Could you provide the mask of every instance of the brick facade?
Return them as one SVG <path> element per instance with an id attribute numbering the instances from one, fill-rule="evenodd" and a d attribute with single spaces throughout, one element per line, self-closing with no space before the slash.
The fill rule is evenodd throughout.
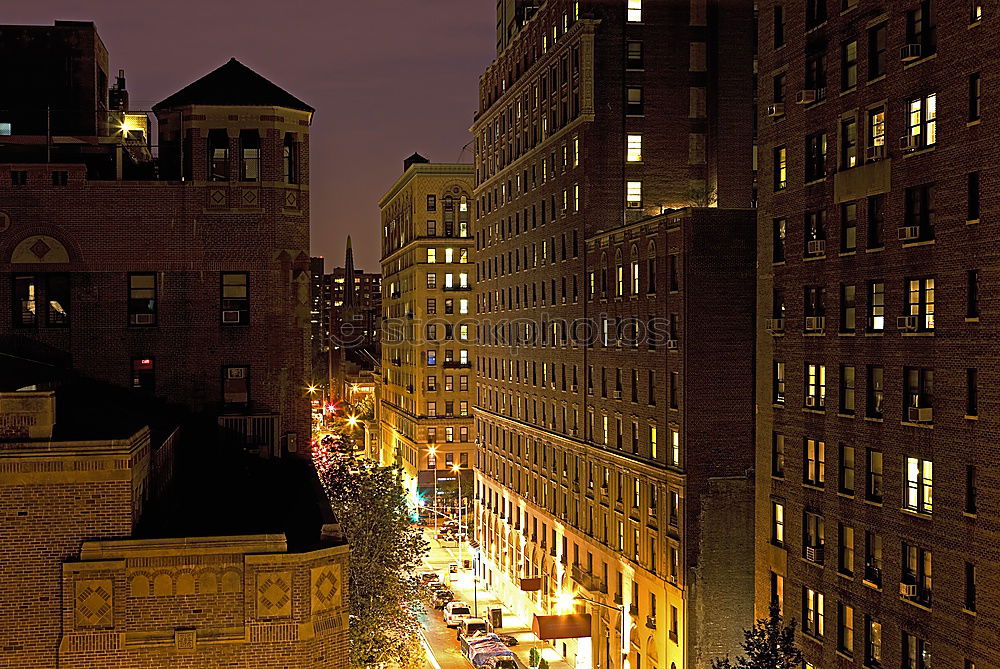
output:
<path id="1" fill-rule="evenodd" d="M 991 188 L 997 158 L 997 107 L 988 93 L 977 102 L 978 76 L 987 84 L 998 65 L 995 43 L 995 7 L 979 2 L 769 2 L 760 3 L 760 178 L 759 265 L 756 595 L 758 614 L 780 593 L 786 615 L 806 624 L 799 640 L 809 667 L 930 667 L 1000 667 L 994 615 L 996 611 L 995 499 L 985 493 L 994 487 L 996 335 L 991 326 L 998 261 L 989 224 L 998 204 Z M 810 383 L 810 365 L 822 366 L 826 383 Z M 814 141 L 825 133 L 825 158 Z M 826 14 L 809 16 L 809 10 L 826 5 Z M 785 172 L 780 171 L 780 147 L 785 147 Z M 824 212 L 825 224 L 817 226 L 814 212 Z M 776 383 L 778 364 L 784 365 L 784 380 Z M 822 475 L 816 456 L 822 442 Z"/>

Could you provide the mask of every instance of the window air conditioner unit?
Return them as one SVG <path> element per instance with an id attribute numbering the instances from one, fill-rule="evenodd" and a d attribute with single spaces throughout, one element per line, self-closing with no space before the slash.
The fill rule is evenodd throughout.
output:
<path id="1" fill-rule="evenodd" d="M 916 584 L 900 583 L 899 591 L 901 596 L 906 597 L 916 597 L 917 593 L 917 588 Z"/>
<path id="2" fill-rule="evenodd" d="M 669 350 L 676 350 L 678 347 L 678 340 L 674 339 L 666 340 L 666 348 Z"/>
<path id="3" fill-rule="evenodd" d="M 150 325 L 154 323 L 154 314 L 143 314 L 132 314 L 132 324 L 137 325 Z"/>
<path id="4" fill-rule="evenodd" d="M 899 143 L 900 149 L 904 151 L 912 151 L 919 148 L 919 135 L 908 134 L 900 138 Z"/>
<path id="5" fill-rule="evenodd" d="M 817 99 L 817 91 L 814 89 L 805 89 L 798 92 L 796 96 L 796 104 L 809 104 L 814 103 Z"/>
<path id="6" fill-rule="evenodd" d="M 909 331 L 913 331 L 917 330 L 918 321 L 917 321 L 918 316 L 901 316 L 897 317 L 897 328 L 900 330 Z"/>
<path id="7" fill-rule="evenodd" d="M 884 145 L 876 145 L 874 146 L 870 146 L 866 148 L 866 159 L 870 161 L 874 161 L 881 160 L 884 156 Z"/>
<path id="8" fill-rule="evenodd" d="M 811 395 L 807 395 L 805 399 L 805 403 L 807 407 L 814 407 L 816 403 L 816 397 Z"/>
<path id="9" fill-rule="evenodd" d="M 784 103 L 775 103 L 767 106 L 767 112 L 768 116 L 774 118 L 782 116 L 785 114 Z"/>
<path id="10" fill-rule="evenodd" d="M 240 312 L 237 310 L 222 310 L 222 323 L 240 323 Z"/>
<path id="11" fill-rule="evenodd" d="M 902 241 L 910 241 L 919 239 L 920 235 L 920 226 L 903 226 L 898 229 L 898 238 Z"/>
<path id="12" fill-rule="evenodd" d="M 577 383 L 576 385 L 575 383 L 570 385 L 570 391 L 573 392 L 577 392 L 578 388 Z"/>
<path id="13" fill-rule="evenodd" d="M 914 61 L 921 58 L 922 48 L 920 44 L 906 44 L 900 48 L 900 58 L 905 63 Z"/>
<path id="14" fill-rule="evenodd" d="M 765 320 L 765 331 L 772 333 L 784 332 L 784 318 L 769 318 Z"/>
<path id="15" fill-rule="evenodd" d="M 578 429 L 575 427 L 571 428 L 570 429 L 570 435 L 574 437 L 578 436 Z"/>
<path id="16" fill-rule="evenodd" d="M 241 379 L 245 378 L 246 374 L 246 368 L 240 367 L 231 367 L 226 370 L 228 379 Z"/>
<path id="17" fill-rule="evenodd" d="M 933 416 L 933 409 L 930 407 L 909 407 L 908 412 L 908 416 L 909 422 L 922 423 L 927 423 L 932 422 Z"/>
<path id="18" fill-rule="evenodd" d="M 821 316 L 815 317 L 805 317 L 805 330 L 808 332 L 812 332 L 823 331 L 825 328 L 825 317 Z"/>
<path id="19" fill-rule="evenodd" d="M 621 399 L 622 394 L 622 390 L 615 390 L 614 389 L 613 394 L 614 399 Z"/>
<path id="20" fill-rule="evenodd" d="M 806 559 L 817 564 L 823 562 L 824 556 L 824 546 L 810 546 L 805 548 L 806 555 Z"/>
<path id="21" fill-rule="evenodd" d="M 807 252 L 812 255 L 821 255 L 825 254 L 825 240 L 812 240 L 807 242 Z"/>

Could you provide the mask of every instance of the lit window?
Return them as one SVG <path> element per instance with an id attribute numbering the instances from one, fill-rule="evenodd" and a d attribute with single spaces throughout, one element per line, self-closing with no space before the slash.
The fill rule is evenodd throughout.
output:
<path id="1" fill-rule="evenodd" d="M 642 162 L 642 136 L 638 134 L 629 134 L 627 137 L 627 143 L 626 162 Z"/>
<path id="2" fill-rule="evenodd" d="M 9 122 L 0 122 L 0 136 L 10 136 L 12 133 L 12 124 Z"/>
<path id="3" fill-rule="evenodd" d="M 909 144 L 905 148 L 915 149 L 929 147 L 936 144 L 936 94 L 931 94 L 924 97 L 911 100 L 908 105 Z"/>
<path id="4" fill-rule="evenodd" d="M 222 276 L 222 298 L 221 309 L 222 323 L 226 325 L 245 325 L 249 323 L 248 273 L 224 272 Z"/>
<path id="5" fill-rule="evenodd" d="M 468 307 L 469 299 L 460 299 L 459 302 L 460 307 L 458 312 L 461 314 L 468 314 Z"/>
<path id="6" fill-rule="evenodd" d="M 436 263 L 436 249 L 432 248 L 427 248 L 427 263 L 432 263 L 430 264 Z"/>
<path id="7" fill-rule="evenodd" d="M 642 208 L 642 181 L 628 181 L 626 185 L 626 206 L 629 208 Z"/>
<path id="8" fill-rule="evenodd" d="M 642 21 L 642 0 L 628 0 L 627 5 L 627 21 L 631 23 L 640 22 Z"/>
<path id="9" fill-rule="evenodd" d="M 931 461 L 907 456 L 905 472 L 904 509 L 924 514 L 931 514 L 933 505 L 933 466 Z"/>

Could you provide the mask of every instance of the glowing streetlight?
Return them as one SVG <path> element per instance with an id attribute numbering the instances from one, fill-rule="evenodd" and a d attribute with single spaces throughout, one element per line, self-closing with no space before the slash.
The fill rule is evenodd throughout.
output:
<path id="1" fill-rule="evenodd" d="M 575 607 L 576 595 L 569 590 L 561 589 L 555 595 L 555 614 L 565 614 L 572 613 Z"/>
<path id="2" fill-rule="evenodd" d="M 308 385 L 307 390 L 310 394 L 314 394 L 317 392 L 318 388 L 314 385 Z"/>
<path id="3" fill-rule="evenodd" d="M 357 416 L 353 415 L 349 415 L 347 419 L 347 424 L 353 428 L 353 427 L 357 426 L 358 422 L 358 420 Z"/>

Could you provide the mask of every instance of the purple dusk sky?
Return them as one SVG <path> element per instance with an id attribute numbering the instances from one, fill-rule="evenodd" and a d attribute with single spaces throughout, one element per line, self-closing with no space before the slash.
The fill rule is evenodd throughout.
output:
<path id="1" fill-rule="evenodd" d="M 491 0 L 321 0 L 172 0 L 168 2 L 110 0 L 48 0 L 6 3 L 1 21 L 7 24 L 51 24 L 56 20 L 93 20 L 110 54 L 111 77 L 124 67 L 133 108 L 146 108 L 234 57 L 318 109 L 311 130 L 311 199 L 312 255 L 325 255 L 328 269 L 343 263 L 345 236 L 352 234 L 357 266 L 369 271 L 378 271 L 380 250 L 377 200 L 401 174 L 403 158 L 416 151 L 436 162 L 472 161 L 471 151 L 462 152 L 476 107 L 478 76 L 495 53 L 495 2 Z"/>

